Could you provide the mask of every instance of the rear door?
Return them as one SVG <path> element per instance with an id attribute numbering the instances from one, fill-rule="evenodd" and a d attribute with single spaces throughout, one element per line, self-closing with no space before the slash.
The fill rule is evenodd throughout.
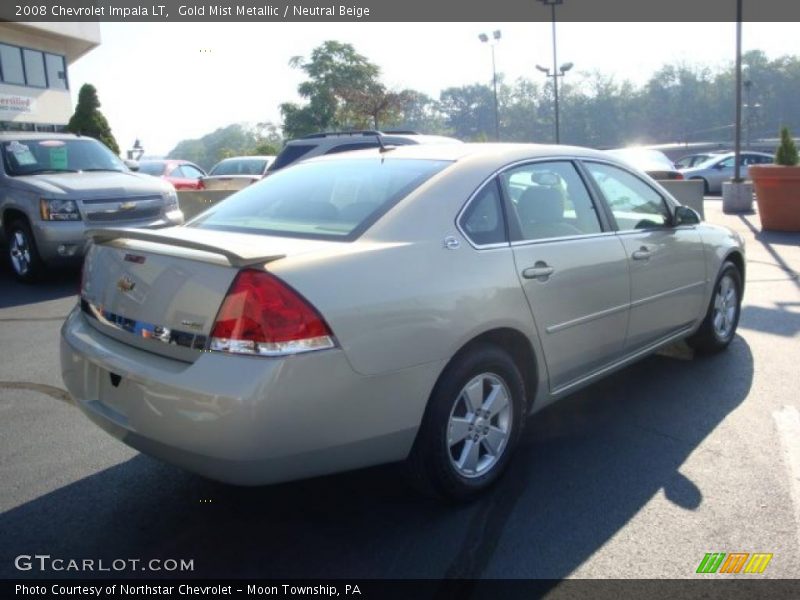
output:
<path id="1" fill-rule="evenodd" d="M 579 172 L 570 160 L 530 163 L 513 167 L 500 174 L 509 214 L 509 225 L 516 268 L 530 306 L 543 347 L 552 391 L 558 392 L 622 356 L 628 317 L 629 291 L 628 266 L 624 248 L 593 201 Z"/>
<path id="2" fill-rule="evenodd" d="M 671 207 L 659 191 L 637 175 L 614 165 L 586 160 L 583 164 L 607 204 L 629 261 L 631 293 L 630 319 L 626 344 L 626 353 L 635 351 L 686 328 L 694 322 L 703 311 L 705 300 L 706 279 L 703 243 L 695 226 L 673 227 Z"/>

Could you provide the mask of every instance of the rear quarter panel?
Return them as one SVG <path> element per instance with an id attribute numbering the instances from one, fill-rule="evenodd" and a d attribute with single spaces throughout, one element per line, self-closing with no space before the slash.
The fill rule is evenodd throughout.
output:
<path id="1" fill-rule="evenodd" d="M 455 219 L 467 199 L 490 174 L 478 168 L 446 170 L 429 181 L 392 209 L 356 242 L 342 244 L 340 250 L 280 260 L 268 267 L 308 298 L 325 317 L 355 370 L 363 375 L 374 375 L 435 361 L 448 360 L 465 344 L 482 333 L 497 328 L 514 328 L 531 340 L 537 357 L 541 356 L 534 325 L 526 299 L 520 285 L 510 247 L 479 251 L 472 248 L 456 227 Z M 461 244 L 454 250 L 444 248 L 444 238 L 454 236 Z"/>

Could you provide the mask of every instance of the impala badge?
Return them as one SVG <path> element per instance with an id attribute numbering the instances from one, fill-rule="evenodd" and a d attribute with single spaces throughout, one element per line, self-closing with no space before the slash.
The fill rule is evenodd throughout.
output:
<path id="1" fill-rule="evenodd" d="M 134 289 L 136 284 L 131 278 L 127 276 L 122 276 L 117 282 L 117 288 L 121 291 L 126 293 L 130 292 Z"/>

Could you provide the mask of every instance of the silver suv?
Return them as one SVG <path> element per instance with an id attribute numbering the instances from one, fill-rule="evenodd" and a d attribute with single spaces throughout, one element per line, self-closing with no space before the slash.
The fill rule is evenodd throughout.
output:
<path id="1" fill-rule="evenodd" d="M 267 175 L 299 161 L 321 155 L 388 146 L 423 144 L 463 143 L 454 138 L 443 136 L 424 135 L 414 131 L 404 130 L 389 130 L 385 131 L 367 130 L 357 131 L 316 133 L 287 142 L 267 171 Z"/>
<path id="2" fill-rule="evenodd" d="M 18 279 L 28 282 L 37 278 L 46 267 L 79 262 L 85 250 L 85 230 L 91 227 L 161 227 L 182 224 L 184 219 L 179 208 L 177 194 L 171 184 L 151 176 L 134 173 L 104 145 L 95 139 L 68 134 L 3 132 L 0 136 L 0 234 L 5 239 L 7 255 L 14 273 Z"/>

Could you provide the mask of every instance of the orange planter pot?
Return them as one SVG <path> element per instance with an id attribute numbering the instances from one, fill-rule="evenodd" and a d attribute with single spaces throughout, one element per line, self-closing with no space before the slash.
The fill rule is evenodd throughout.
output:
<path id="1" fill-rule="evenodd" d="M 749 166 L 749 176 L 753 181 L 760 220 L 762 225 L 762 229 L 800 232 L 800 166 L 758 165 Z"/>

